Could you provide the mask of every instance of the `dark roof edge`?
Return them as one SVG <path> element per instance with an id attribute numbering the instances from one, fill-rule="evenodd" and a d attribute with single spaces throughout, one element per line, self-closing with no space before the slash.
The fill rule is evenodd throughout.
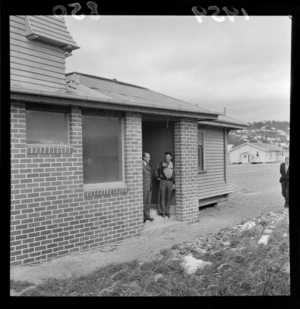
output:
<path id="1" fill-rule="evenodd" d="M 89 108 L 91 108 L 124 111 L 129 111 L 142 113 L 147 114 L 157 114 L 181 117 L 201 119 L 210 120 L 214 118 L 214 115 L 204 113 L 200 112 L 188 112 L 180 110 L 173 110 L 148 107 L 132 105 L 126 105 L 127 102 L 123 102 L 121 101 L 117 102 L 113 101 L 101 100 L 97 98 L 86 97 L 82 97 L 74 95 L 70 95 L 66 93 L 52 93 L 41 91 L 28 90 L 11 88 L 11 99 L 15 100 L 24 101 L 29 101 L 33 103 L 40 103 L 61 105 L 68 106 L 79 106 Z"/>
<path id="2" fill-rule="evenodd" d="M 242 125 L 238 124 L 228 123 L 220 122 L 216 119 L 217 120 L 209 120 L 201 121 L 203 120 L 198 121 L 198 124 L 202 125 L 215 126 L 220 127 L 224 127 L 232 129 L 237 129 L 235 130 L 242 129 L 247 125 Z"/>

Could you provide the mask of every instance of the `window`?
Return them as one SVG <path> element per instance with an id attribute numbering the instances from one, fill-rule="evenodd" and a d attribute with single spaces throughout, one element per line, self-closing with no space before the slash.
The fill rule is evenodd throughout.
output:
<path id="1" fill-rule="evenodd" d="M 27 144 L 48 144 L 63 145 L 68 144 L 69 140 L 68 135 L 68 113 L 64 111 L 43 110 L 39 109 L 32 109 L 28 108 L 30 109 L 26 109 L 26 138 Z"/>
<path id="2" fill-rule="evenodd" d="M 119 182 L 123 180 L 122 148 L 122 118 L 115 116 L 109 116 L 84 112 L 82 118 L 83 150 L 83 164 L 84 184 L 93 184 Z"/>
<path id="3" fill-rule="evenodd" d="M 199 171 L 204 171 L 205 168 L 204 163 L 204 131 L 198 130 L 198 165 Z"/>

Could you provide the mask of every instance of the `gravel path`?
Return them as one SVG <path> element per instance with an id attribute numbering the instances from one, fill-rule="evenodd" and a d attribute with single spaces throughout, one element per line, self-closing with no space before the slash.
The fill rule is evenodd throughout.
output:
<path id="1" fill-rule="evenodd" d="M 64 279 L 87 274 L 97 269 L 110 263 L 126 262 L 134 259 L 138 259 L 142 261 L 148 261 L 156 258 L 159 253 L 162 249 L 169 249 L 174 245 L 186 241 L 190 241 L 200 236 L 216 233 L 221 229 L 234 226 L 249 219 L 271 211 L 282 211 L 284 201 L 281 195 L 281 190 L 279 182 L 279 163 L 255 165 L 237 165 L 229 166 L 228 170 L 229 174 L 229 180 L 237 190 L 230 197 L 227 204 L 219 207 L 212 207 L 201 210 L 199 222 L 191 224 L 180 222 L 171 219 L 158 217 L 153 213 L 155 220 L 152 222 L 146 222 L 144 230 L 139 238 L 131 239 L 122 243 L 91 251 L 73 254 L 36 265 L 15 267 L 11 269 L 11 279 L 23 281 L 28 281 L 34 284 L 39 284 L 44 280 L 50 278 Z"/>

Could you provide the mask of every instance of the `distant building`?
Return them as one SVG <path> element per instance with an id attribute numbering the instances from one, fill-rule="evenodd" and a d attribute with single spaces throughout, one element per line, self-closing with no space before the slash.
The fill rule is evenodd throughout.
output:
<path id="1" fill-rule="evenodd" d="M 235 147 L 234 146 L 233 144 L 228 144 L 227 146 L 227 150 L 228 152 Z"/>
<path id="2" fill-rule="evenodd" d="M 232 149 L 229 153 L 229 164 L 249 164 L 264 163 L 279 162 L 283 162 L 286 156 L 288 156 L 288 151 L 274 145 L 265 143 L 250 143 L 246 142 L 246 143 L 240 145 Z"/>

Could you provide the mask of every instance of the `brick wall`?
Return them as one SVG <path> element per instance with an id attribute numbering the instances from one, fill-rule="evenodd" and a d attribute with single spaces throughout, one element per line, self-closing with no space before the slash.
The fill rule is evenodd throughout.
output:
<path id="1" fill-rule="evenodd" d="M 176 215 L 178 220 L 185 221 L 194 222 L 198 220 L 199 209 L 199 205 L 197 187 L 198 165 L 198 128 L 197 121 L 192 119 L 181 119 L 179 122 L 175 123 L 174 132 L 175 164 L 176 190 Z"/>
<path id="2" fill-rule="evenodd" d="M 70 116 L 70 146 L 60 147 L 27 147 L 26 142 L 26 123 L 25 104 L 11 103 L 11 252 L 11 265 L 15 266 L 53 258 L 77 251 L 81 251 L 122 240 L 139 235 L 143 226 L 142 216 L 142 178 L 141 161 L 142 151 L 141 116 L 128 113 L 124 121 L 124 164 L 126 187 L 119 189 L 85 192 L 83 184 L 82 144 L 82 132 L 81 109 L 73 107 Z"/>

